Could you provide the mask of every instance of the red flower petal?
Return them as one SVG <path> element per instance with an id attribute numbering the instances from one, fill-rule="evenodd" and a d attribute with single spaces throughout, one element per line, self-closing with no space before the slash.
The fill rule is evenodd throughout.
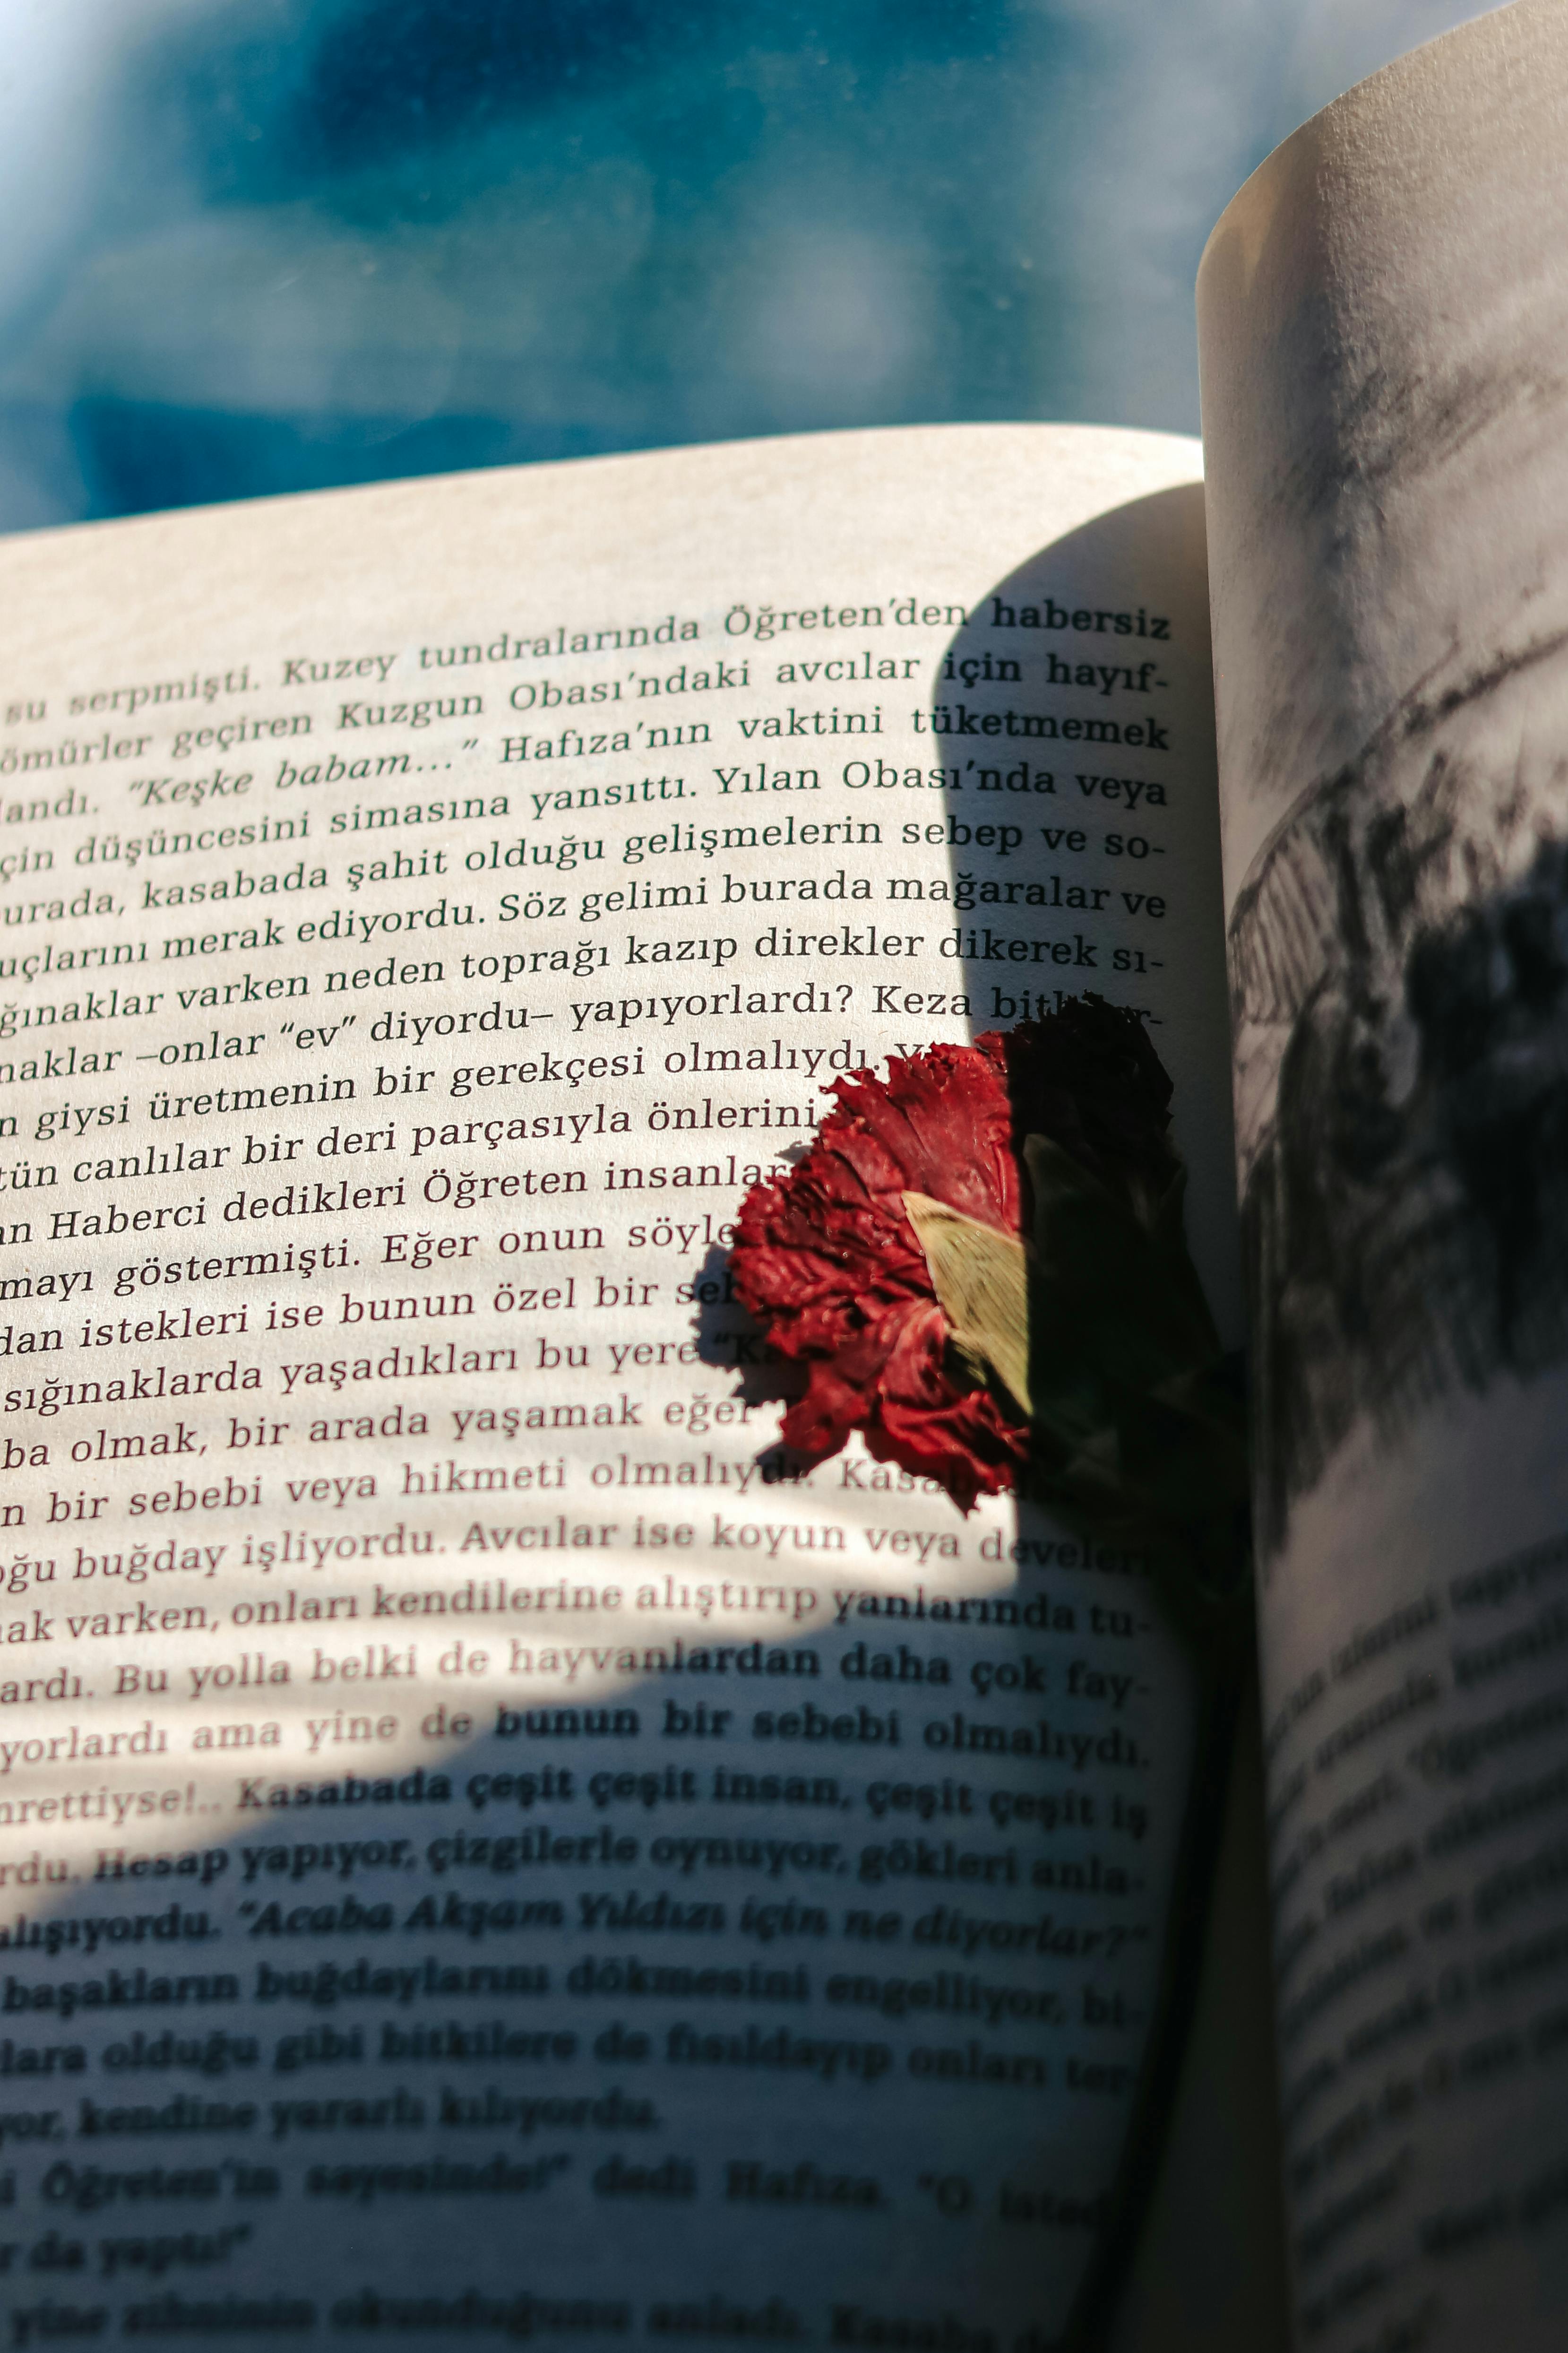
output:
<path id="1" fill-rule="evenodd" d="M 1090 999 L 1072 1001 L 1047 1021 L 889 1061 L 886 1081 L 868 1072 L 835 1082 L 836 1103 L 806 1156 L 786 1176 L 755 1187 L 742 1207 L 731 1262 L 736 1292 L 783 1356 L 807 1364 L 809 1385 L 784 1419 L 784 1440 L 813 1462 L 837 1452 L 858 1428 L 873 1457 L 941 1481 L 962 1507 L 1014 1485 L 1028 1439 L 985 1389 L 959 1385 L 945 1368 L 949 1327 L 936 1301 L 923 1252 L 904 1212 L 902 1193 L 917 1190 L 1010 1234 L 1027 1230 L 1031 1216 L 1017 1152 L 1026 1133 L 1047 1133 L 1108 1184 L 1162 1191 L 1175 1163 L 1165 1135 L 1170 1085 L 1136 1016 Z"/>

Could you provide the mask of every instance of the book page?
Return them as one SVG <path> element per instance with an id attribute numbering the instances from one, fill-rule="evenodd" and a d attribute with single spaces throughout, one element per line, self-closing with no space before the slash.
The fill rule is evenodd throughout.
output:
<path id="1" fill-rule="evenodd" d="M 1086 987 L 1142 1009 L 1173 1080 L 1194 1255 L 1229 1337 L 1238 1327 L 1202 515 L 1193 445 L 1156 436 L 991 428 L 813 438 L 416 483 L 55 534 L 8 547 L 0 791 L 4 1157 L 0 1424 L 8 1564 L 0 1687 L 0 2251 L 16 2344 L 84 2332 L 816 2341 L 972 2349 L 1049 2344 L 1092 2274 L 1161 2009 L 1195 1729 L 1193 1683 L 1135 1557 L 994 1504 L 973 1514 L 858 1449 L 807 1472 L 777 1444 L 778 1386 L 730 1291 L 725 1254 L 746 1187 L 801 1151 L 837 1076 L 1047 1008 Z"/>
<path id="2" fill-rule="evenodd" d="M 1285 2164 L 1300 2341 L 1331 2348 L 1560 2345 L 1568 2297 L 1568 850 L 1567 197 L 1568 22 L 1560 7 L 1509 7 L 1415 54 L 1335 103 L 1270 158 L 1220 222 L 1199 280 L 1222 795 L 1245 1245 L 1253 1299 L 1255 1427 Z"/>

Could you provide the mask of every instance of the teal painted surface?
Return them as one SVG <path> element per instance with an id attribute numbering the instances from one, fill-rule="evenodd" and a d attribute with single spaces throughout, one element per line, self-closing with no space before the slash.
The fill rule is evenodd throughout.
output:
<path id="1" fill-rule="evenodd" d="M 1192 273 L 1212 217 L 1275 139 L 1342 83 L 1470 12 L 1456 0 L 0 0 L 0 529 L 466 467 L 773 432 L 897 422 L 1046 417 L 1194 427 Z"/>

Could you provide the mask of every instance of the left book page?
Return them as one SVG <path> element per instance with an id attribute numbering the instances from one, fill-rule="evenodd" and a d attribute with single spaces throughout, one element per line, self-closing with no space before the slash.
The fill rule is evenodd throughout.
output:
<path id="1" fill-rule="evenodd" d="M 1237 1325 L 1202 509 L 1194 444 L 1131 433 L 984 428 L 821 438 L 468 477 L 80 530 L 9 544 L 0 722 L 0 1461 L 7 1556 L 0 1661 L 0 2263 L 16 2344 L 84 2333 L 772 2337 L 966 2348 L 1048 2341 L 1093 2272 L 1159 2024 L 1195 1726 L 1194 1691 L 1136 1558 L 994 1504 L 974 1514 L 858 1451 L 807 1473 L 776 1445 L 777 1405 L 724 1270 L 738 1201 L 808 1137 L 833 1077 L 1044 1010 L 1085 987 L 1142 1009 L 1173 1079 L 1194 1254 L 1230 1336 Z"/>

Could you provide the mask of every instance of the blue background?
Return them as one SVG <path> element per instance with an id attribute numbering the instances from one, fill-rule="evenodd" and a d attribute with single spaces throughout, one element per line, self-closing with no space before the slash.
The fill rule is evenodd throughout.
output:
<path id="1" fill-rule="evenodd" d="M 1459 0 L 0 0 L 0 529 L 457 468 L 799 429 L 931 420 L 1044 417 L 1196 427 L 1191 283 L 1207 228 L 1248 170 L 1307 112 L 1399 50 L 1479 11 Z"/>

